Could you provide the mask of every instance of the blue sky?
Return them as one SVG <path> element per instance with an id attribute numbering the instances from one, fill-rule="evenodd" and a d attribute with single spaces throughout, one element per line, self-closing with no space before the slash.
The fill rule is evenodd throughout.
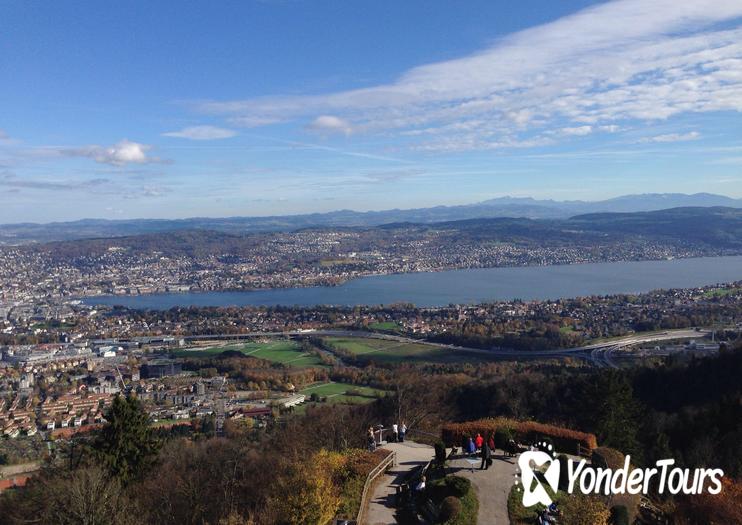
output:
<path id="1" fill-rule="evenodd" d="M 73 220 L 85 217 L 126 218 L 288 214 L 343 209 L 364 210 L 469 203 L 504 195 L 593 200 L 641 192 L 714 192 L 742 198 L 742 3 L 737 0 L 620 0 L 611 2 L 497 1 L 355 1 L 250 0 L 229 2 L 0 2 L 0 222 Z"/>

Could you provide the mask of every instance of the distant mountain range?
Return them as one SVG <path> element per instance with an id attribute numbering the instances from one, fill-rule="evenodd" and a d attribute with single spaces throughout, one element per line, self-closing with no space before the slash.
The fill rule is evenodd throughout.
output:
<path id="1" fill-rule="evenodd" d="M 742 208 L 718 207 L 682 207 L 648 212 L 584 214 L 565 219 L 497 218 L 480 218 L 430 223 L 396 222 L 377 226 L 343 227 L 325 226 L 303 229 L 298 234 L 342 231 L 351 234 L 335 248 L 341 252 L 368 251 L 399 255 L 400 247 L 423 240 L 432 245 L 438 244 L 444 249 L 454 243 L 467 247 L 504 243 L 522 247 L 556 247 L 638 246 L 647 241 L 700 254 L 742 254 Z M 22 246 L 19 251 L 41 253 L 63 263 L 82 257 L 99 258 L 114 248 L 125 251 L 129 255 L 144 255 L 158 252 L 168 257 L 207 258 L 248 257 L 267 248 L 276 232 L 232 233 L 201 229 L 181 230 L 154 232 L 129 236 L 77 239 Z M 313 236 L 301 237 L 287 232 L 280 242 L 298 245 Z M 322 248 L 303 246 L 310 249 L 296 260 L 321 258 Z"/>
<path id="2" fill-rule="evenodd" d="M 299 215 L 260 217 L 197 218 L 169 220 L 151 219 L 117 220 L 93 219 L 42 224 L 26 223 L 0 225 L 0 244 L 20 244 L 89 238 L 117 237 L 185 230 L 206 230 L 234 234 L 254 232 L 287 231 L 312 227 L 370 227 L 393 223 L 428 223 L 504 217 L 536 219 L 565 219 L 579 215 L 607 213 L 624 213 L 647 212 L 680 207 L 715 207 L 742 208 L 742 200 L 708 193 L 687 194 L 673 193 L 653 193 L 623 196 L 601 201 L 562 201 L 507 197 L 492 199 L 469 205 L 451 206 L 438 206 L 429 208 L 359 212 L 349 210 Z"/>

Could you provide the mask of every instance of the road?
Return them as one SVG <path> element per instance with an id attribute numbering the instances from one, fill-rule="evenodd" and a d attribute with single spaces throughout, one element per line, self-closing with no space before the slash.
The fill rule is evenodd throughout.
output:
<path id="1" fill-rule="evenodd" d="M 705 337 L 711 333 L 707 330 L 680 329 L 644 334 L 635 334 L 575 348 L 540 351 L 523 351 L 504 349 L 480 349 L 433 342 L 396 335 L 373 332 L 346 330 L 304 330 L 281 332 L 254 332 L 246 334 L 235 334 L 187 336 L 182 339 L 194 342 L 208 340 L 241 340 L 262 337 L 296 337 L 307 336 L 359 338 L 372 338 L 407 343 L 421 344 L 463 353 L 483 355 L 496 360 L 512 360 L 578 358 L 584 359 L 598 367 L 618 367 L 613 358 L 615 353 L 635 345 L 679 339 L 696 339 Z"/>

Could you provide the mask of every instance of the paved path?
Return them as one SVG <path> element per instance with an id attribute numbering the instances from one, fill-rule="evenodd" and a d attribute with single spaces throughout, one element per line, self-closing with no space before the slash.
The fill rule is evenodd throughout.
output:
<path id="1" fill-rule="evenodd" d="M 517 468 L 516 458 L 506 458 L 500 453 L 495 453 L 492 467 L 485 471 L 478 470 L 482 459 L 476 458 L 476 464 L 470 464 L 466 458 L 458 457 L 448 462 L 447 473 L 463 476 L 471 480 L 479 501 L 478 525 L 508 525 L 507 502 Z M 426 463 L 434 457 L 434 448 L 409 441 L 404 443 L 389 443 L 382 448 L 396 451 L 397 463 L 383 476 L 379 477 L 369 502 L 363 525 L 388 525 L 396 523 L 394 502 L 396 491 L 395 486 L 399 484 L 402 477 L 415 466 Z"/>
<path id="2" fill-rule="evenodd" d="M 388 470 L 386 474 L 377 478 L 365 517 L 363 525 L 385 525 L 396 524 L 395 514 L 396 510 L 394 506 L 396 490 L 395 486 L 399 484 L 402 477 L 415 466 L 427 463 L 435 456 L 433 447 L 408 441 L 404 443 L 390 443 L 382 447 L 396 452 L 396 464 Z"/>
<path id="3" fill-rule="evenodd" d="M 478 470 L 482 460 L 479 457 L 472 473 L 470 464 L 465 458 L 460 458 L 450 461 L 448 472 L 470 479 L 475 490 L 479 501 L 478 525 L 510 525 L 507 510 L 507 499 L 514 482 L 514 476 L 517 470 L 517 458 L 507 458 L 502 455 L 502 451 L 496 452 L 493 458 L 493 464 L 489 469 L 484 471 Z"/>

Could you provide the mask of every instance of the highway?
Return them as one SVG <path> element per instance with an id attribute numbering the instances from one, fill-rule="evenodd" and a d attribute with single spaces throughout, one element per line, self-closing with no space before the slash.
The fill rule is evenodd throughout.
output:
<path id="1" fill-rule="evenodd" d="M 256 332 L 244 334 L 228 334 L 189 336 L 183 337 L 186 341 L 193 342 L 215 340 L 243 340 L 261 337 L 286 337 L 327 336 L 357 338 L 372 338 L 407 343 L 423 344 L 456 352 L 481 355 L 497 360 L 557 359 L 564 358 L 582 358 L 597 367 L 618 368 L 614 360 L 615 354 L 625 349 L 636 345 L 680 339 L 696 339 L 705 337 L 711 333 L 709 330 L 679 329 L 620 337 L 576 348 L 539 351 L 521 351 L 505 349 L 481 349 L 433 342 L 396 335 L 372 332 L 349 330 L 304 330 L 280 332 Z"/>

